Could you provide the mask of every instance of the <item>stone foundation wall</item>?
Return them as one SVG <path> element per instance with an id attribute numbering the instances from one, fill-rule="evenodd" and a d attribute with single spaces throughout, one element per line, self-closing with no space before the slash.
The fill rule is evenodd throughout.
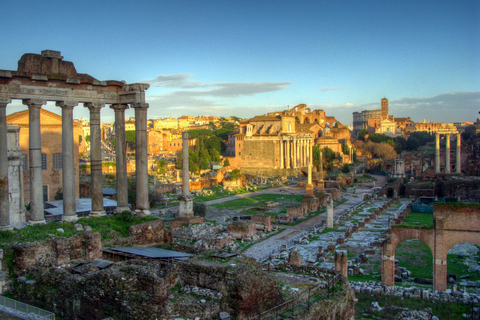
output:
<path id="1" fill-rule="evenodd" d="M 169 244 L 173 242 L 173 237 L 171 232 L 166 229 L 163 220 L 157 219 L 159 220 L 155 220 L 139 224 L 130 226 L 129 229 L 129 233 L 132 239 L 132 244 L 139 245 L 143 245 L 157 243 L 164 243 Z"/>
<path id="2" fill-rule="evenodd" d="M 480 201 L 480 179 L 470 180 L 454 180 L 446 181 L 443 186 L 443 191 L 444 197 L 450 198 L 454 198 L 459 197 L 463 200 Z"/>
<path id="3" fill-rule="evenodd" d="M 28 273 L 29 268 L 41 266 L 64 266 L 70 264 L 70 260 L 79 259 L 95 260 L 102 257 L 102 246 L 101 237 L 98 232 L 85 232 L 74 236 L 70 238 L 56 238 L 41 242 L 23 243 L 17 244 L 13 246 L 14 256 L 14 271 L 17 276 L 22 276 Z"/>
<path id="4" fill-rule="evenodd" d="M 229 235 L 233 237 L 235 239 L 239 239 L 250 236 L 251 235 L 255 235 L 256 233 L 256 225 L 257 224 L 249 222 L 237 221 L 228 225 L 228 231 Z"/>
<path id="5" fill-rule="evenodd" d="M 308 214 L 308 208 L 307 204 L 302 203 L 301 205 L 297 206 L 287 206 L 287 214 L 291 217 L 302 217 Z"/>

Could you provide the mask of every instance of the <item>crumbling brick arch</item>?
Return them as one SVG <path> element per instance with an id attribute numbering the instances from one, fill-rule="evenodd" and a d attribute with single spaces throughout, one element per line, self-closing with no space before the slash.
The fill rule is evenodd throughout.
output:
<path id="1" fill-rule="evenodd" d="M 409 239 L 416 239 L 425 243 L 430 249 L 433 256 L 435 251 L 434 236 L 434 229 L 405 228 L 397 227 L 392 227 L 391 234 L 391 238 L 383 243 L 382 250 L 382 263 L 381 267 L 382 273 L 382 284 L 392 286 L 394 285 L 395 267 L 395 252 L 398 245 L 402 242 Z"/>
<path id="2" fill-rule="evenodd" d="M 464 242 L 469 242 L 480 246 L 480 230 L 477 229 L 480 224 L 480 205 L 472 205 L 460 203 L 434 203 L 433 222 L 433 229 L 422 229 L 410 227 L 392 227 L 390 234 L 390 239 L 384 241 L 382 248 L 382 284 L 392 286 L 394 285 L 394 270 L 395 250 L 399 243 L 409 238 L 413 238 L 421 240 L 429 246 L 433 254 L 433 276 L 434 288 L 439 291 L 445 291 L 447 288 L 447 256 L 448 252 L 454 245 Z"/>

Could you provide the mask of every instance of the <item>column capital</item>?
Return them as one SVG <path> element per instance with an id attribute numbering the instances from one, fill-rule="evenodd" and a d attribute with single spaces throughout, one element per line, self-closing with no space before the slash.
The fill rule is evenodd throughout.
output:
<path id="1" fill-rule="evenodd" d="M 66 108 L 75 108 L 73 107 L 78 106 L 79 102 L 78 101 L 70 100 L 64 100 L 62 101 L 56 101 L 56 105 L 57 107 Z"/>
<path id="2" fill-rule="evenodd" d="M 22 102 L 23 104 L 28 106 L 29 107 L 38 107 L 40 108 L 41 106 L 46 104 L 46 100 L 38 99 L 23 99 Z"/>
<path id="3" fill-rule="evenodd" d="M 131 106 L 133 108 L 145 108 L 145 109 L 149 107 L 149 104 L 147 103 L 132 103 Z"/>
<path id="4" fill-rule="evenodd" d="M 104 103 L 90 102 L 86 103 L 84 103 L 84 107 L 88 108 L 91 112 L 96 112 L 94 111 L 100 112 L 100 109 L 104 107 L 105 105 Z"/>
<path id="5" fill-rule="evenodd" d="M 0 106 L 4 105 L 5 107 L 6 105 L 11 103 L 11 99 L 10 98 L 6 98 L 0 97 Z"/>
<path id="6" fill-rule="evenodd" d="M 110 108 L 116 111 L 119 110 L 125 110 L 129 108 L 128 104 L 114 104 L 110 105 Z"/>

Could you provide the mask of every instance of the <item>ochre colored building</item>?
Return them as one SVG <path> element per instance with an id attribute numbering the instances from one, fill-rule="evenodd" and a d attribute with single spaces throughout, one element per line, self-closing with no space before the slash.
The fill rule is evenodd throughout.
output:
<path id="1" fill-rule="evenodd" d="M 53 201 L 58 190 L 62 191 L 62 117 L 57 114 L 40 108 L 40 114 L 42 157 L 42 164 L 44 201 Z M 30 201 L 30 181 L 28 160 L 29 154 L 29 111 L 25 110 L 11 114 L 7 116 L 7 124 L 13 124 L 20 127 L 19 138 L 19 145 L 22 151 L 23 162 L 24 188 L 24 202 L 28 205 Z M 76 198 L 79 198 L 79 136 L 83 136 L 81 125 L 74 121 L 74 138 L 75 184 Z"/>

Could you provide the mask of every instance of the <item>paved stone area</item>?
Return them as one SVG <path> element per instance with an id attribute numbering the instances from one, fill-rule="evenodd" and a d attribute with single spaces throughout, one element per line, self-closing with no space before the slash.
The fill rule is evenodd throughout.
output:
<path id="1" fill-rule="evenodd" d="M 321 224 L 326 218 L 326 213 L 319 215 L 294 226 L 280 226 L 286 228 L 286 230 L 280 233 L 254 245 L 244 252 L 245 255 L 256 259 L 261 260 L 274 253 L 279 252 L 284 244 L 291 245 L 300 236 L 308 231 Z M 342 192 L 342 197 L 348 200 L 334 208 L 334 220 L 338 220 L 340 216 L 350 209 L 358 205 L 362 202 L 365 194 L 371 195 L 374 190 L 370 187 L 355 187 L 355 194 L 353 194 L 353 189 L 349 187 L 348 192 Z M 374 176 L 377 180 L 375 184 L 376 187 L 381 187 L 385 185 L 387 180 L 385 176 Z M 305 194 L 305 190 L 302 188 L 288 188 L 292 192 L 297 192 L 297 194 Z M 333 233 L 328 233 L 328 238 L 333 236 L 335 240 L 340 234 L 344 235 L 344 230 L 343 232 Z M 309 249 L 312 253 L 306 256 L 311 256 L 313 252 L 317 253 L 319 243 L 317 243 L 314 250 Z M 384 203 L 379 201 L 378 205 L 379 207 Z M 374 233 L 374 236 L 378 236 L 378 233 Z M 328 242 L 324 244 L 326 249 Z M 346 231 L 348 225 L 344 227 Z M 303 254 L 301 259 L 304 259 Z"/>

